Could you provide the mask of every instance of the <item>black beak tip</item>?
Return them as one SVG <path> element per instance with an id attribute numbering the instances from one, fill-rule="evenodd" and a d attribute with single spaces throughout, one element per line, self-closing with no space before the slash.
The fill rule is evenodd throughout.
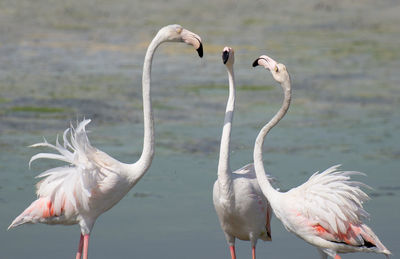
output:
<path id="1" fill-rule="evenodd" d="M 226 64 L 229 58 L 229 52 L 227 51 L 223 51 L 222 56 L 223 64 Z"/>
<path id="2" fill-rule="evenodd" d="M 196 49 L 196 51 L 197 51 L 200 58 L 204 57 L 203 56 L 203 47 L 201 41 L 200 44 L 199 48 Z"/>
<path id="3" fill-rule="evenodd" d="M 255 67 L 259 65 L 258 62 L 259 59 L 257 59 L 252 63 L 252 67 Z"/>

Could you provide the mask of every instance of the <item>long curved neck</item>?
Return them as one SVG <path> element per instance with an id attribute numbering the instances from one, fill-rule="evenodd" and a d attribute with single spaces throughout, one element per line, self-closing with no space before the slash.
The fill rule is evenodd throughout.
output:
<path id="1" fill-rule="evenodd" d="M 144 124 L 144 131 L 143 148 L 142 153 L 139 159 L 136 163 L 132 164 L 132 169 L 129 174 L 133 179 L 135 181 L 139 180 L 149 168 L 152 162 L 154 155 L 155 150 L 154 147 L 154 121 L 151 100 L 151 91 L 150 87 L 151 83 L 151 74 L 152 62 L 154 54 L 157 48 L 163 41 L 157 34 L 150 44 L 148 48 L 145 56 L 143 68 L 142 83 L 143 106 Z"/>
<path id="2" fill-rule="evenodd" d="M 276 196 L 279 192 L 274 189 L 271 185 L 266 174 L 263 163 L 262 149 L 264 141 L 268 133 L 285 115 L 290 105 L 291 97 L 291 92 L 290 79 L 283 82 L 282 86 L 284 90 L 284 98 L 282 106 L 279 110 L 274 116 L 261 130 L 256 138 L 253 156 L 256 175 L 260 186 L 264 194 L 268 198 L 273 208 L 273 196 Z"/>
<path id="3" fill-rule="evenodd" d="M 232 179 L 230 165 L 230 145 L 231 131 L 234 111 L 235 99 L 235 91 L 233 66 L 227 66 L 228 71 L 229 85 L 229 95 L 227 103 L 223 129 L 221 139 L 219 158 L 218 169 L 218 180 L 220 189 L 220 193 L 228 198 L 233 193 L 232 188 Z"/>

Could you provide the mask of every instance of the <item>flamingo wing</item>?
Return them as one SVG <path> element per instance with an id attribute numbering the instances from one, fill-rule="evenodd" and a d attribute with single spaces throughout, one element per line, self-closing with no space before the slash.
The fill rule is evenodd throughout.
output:
<path id="1" fill-rule="evenodd" d="M 302 199 L 298 213 L 319 225 L 331 233 L 339 234 L 340 233 L 345 233 L 351 224 L 358 225 L 362 223 L 362 220 L 368 217 L 368 213 L 363 209 L 363 202 L 369 199 L 368 195 L 360 187 L 367 186 L 362 183 L 350 180 L 350 175 L 360 175 L 360 172 L 344 171 L 338 171 L 339 164 L 328 169 L 321 173 L 316 172 L 303 184 L 291 190 L 290 193 Z"/>
<path id="2" fill-rule="evenodd" d="M 340 164 L 327 169 L 321 173 L 316 172 L 310 177 L 308 181 L 287 193 L 297 196 L 301 206 L 297 206 L 296 216 L 302 219 L 303 224 L 308 225 L 312 235 L 318 236 L 328 241 L 358 247 L 376 247 L 382 250 L 387 250 L 373 232 L 367 225 L 363 224 L 363 220 L 368 217 L 368 213 L 363 209 L 363 203 L 370 198 L 360 187 L 369 187 L 360 182 L 350 180 L 350 175 L 363 175 L 362 173 L 351 171 L 338 171 Z"/>
<path id="3" fill-rule="evenodd" d="M 38 199 L 31 204 L 24 212 L 13 221 L 9 228 L 14 227 L 29 222 L 33 223 L 40 222 L 45 222 L 54 223 L 62 221 L 65 223 L 76 223 L 76 216 L 80 210 L 84 210 L 89 211 L 90 198 L 102 182 L 111 175 L 116 175 L 114 168 L 116 163 L 115 160 L 103 152 L 91 146 L 85 128 L 85 127 L 91 120 L 83 120 L 77 125 L 76 129 L 72 127 L 66 130 L 63 135 L 63 145 L 60 144 L 57 137 L 55 146 L 44 140 L 44 142 L 32 145 L 32 147 L 47 147 L 56 150 L 60 154 L 48 153 L 40 153 L 33 156 L 28 164 L 37 159 L 44 158 L 62 161 L 69 163 L 68 165 L 52 168 L 38 175 L 37 178 L 43 178 L 36 186 Z M 68 139 L 68 132 L 71 137 Z"/>

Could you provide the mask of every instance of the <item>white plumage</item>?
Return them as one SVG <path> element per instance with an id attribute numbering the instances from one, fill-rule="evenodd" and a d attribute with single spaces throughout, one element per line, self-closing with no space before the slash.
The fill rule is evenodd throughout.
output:
<path id="1" fill-rule="evenodd" d="M 101 202 L 105 199 L 110 200 L 108 190 L 123 185 L 127 185 L 128 179 L 124 179 L 123 175 L 119 174 L 120 168 L 120 162 L 107 155 L 107 154 L 91 146 L 87 136 L 85 127 L 91 120 L 84 120 L 78 124 L 76 130 L 72 126 L 63 132 L 63 145 L 60 144 L 57 137 L 56 145 L 52 145 L 46 141 L 32 145 L 32 147 L 47 147 L 53 149 L 60 154 L 48 153 L 40 153 L 33 156 L 30 161 L 29 166 L 34 160 L 41 159 L 51 159 L 63 161 L 68 163 L 68 165 L 50 169 L 38 175 L 37 178 L 43 178 L 36 186 L 38 199 L 30 206 L 18 217 L 13 222 L 10 227 L 14 227 L 27 222 L 32 223 L 40 222 L 50 224 L 75 224 L 79 222 L 79 215 L 90 214 L 92 218 L 96 218 L 102 213 L 109 209 L 122 198 L 126 188 L 120 194 L 114 193 L 114 203 L 107 203 Z M 84 225 L 88 234 L 91 228 L 92 220 L 86 219 Z M 94 214 L 92 208 L 96 208 L 97 215 Z M 68 132 L 70 138 L 68 141 Z"/>
<path id="2" fill-rule="evenodd" d="M 224 199 L 218 180 L 214 183 L 213 192 L 213 201 L 222 229 L 229 237 L 227 241 L 229 245 L 233 245 L 229 239 L 234 238 L 251 241 L 253 247 L 255 246 L 257 239 L 261 239 L 265 241 L 271 241 L 270 219 L 272 212 L 267 200 L 262 193 L 256 178 L 253 164 L 248 164 L 232 173 L 232 183 L 231 187 L 234 198 L 228 199 Z"/>
<path id="3" fill-rule="evenodd" d="M 307 215 L 312 220 L 318 220 L 319 224 L 330 232 L 335 233 L 341 232 L 345 233 L 349 227 L 349 224 L 360 224 L 362 220 L 368 217 L 368 213 L 362 207 L 363 202 L 370 198 L 363 192 L 360 187 L 365 185 L 359 182 L 350 181 L 350 175 L 363 175 L 359 172 L 354 172 L 338 171 L 340 164 L 327 169 L 321 173 L 315 172 L 306 182 L 299 186 L 290 190 L 286 194 L 294 199 L 297 197 L 302 199 L 302 207 L 299 212 L 303 215 Z"/>
<path id="4" fill-rule="evenodd" d="M 255 259 L 256 253 L 255 249 L 258 238 L 269 242 L 271 238 L 270 220 L 272 212 L 267 200 L 263 195 L 256 178 L 253 164 L 249 164 L 233 172 L 230 169 L 229 161 L 231 126 L 232 126 L 235 98 L 235 87 L 233 66 L 234 62 L 234 53 L 233 49 L 229 47 L 225 47 L 222 54 L 223 61 L 227 68 L 229 80 L 229 95 L 227 103 L 223 131 L 222 131 L 219 161 L 218 168 L 218 178 L 214 184 L 213 193 L 213 203 L 219 219 L 221 227 L 225 234 L 230 250 L 232 259 L 236 259 L 235 246 L 235 239 L 248 240 L 251 242 L 253 259 Z"/>
<path id="5" fill-rule="evenodd" d="M 322 258 L 329 256 L 336 259 L 341 257 L 336 253 L 361 252 L 370 252 L 381 253 L 387 256 L 391 253 L 380 241 L 370 228 L 363 223 L 364 219 L 368 217 L 368 213 L 363 208 L 363 202 L 369 199 L 368 195 L 360 188 L 367 185 L 359 182 L 351 181 L 350 176 L 363 174 L 355 171 L 338 171 L 339 165 L 331 167 L 321 173 L 316 172 L 303 184 L 284 193 L 279 192 L 272 187 L 265 173 L 262 158 L 262 148 L 264 140 L 268 133 L 285 115 L 290 105 L 291 93 L 290 77 L 284 65 L 280 64 L 264 54 L 254 61 L 253 66 L 261 65 L 270 70 L 275 80 L 281 84 L 285 95 L 282 106 L 276 114 L 261 130 L 256 139 L 254 150 L 254 161 L 257 178 L 263 193 L 268 199 L 275 214 L 285 227 L 289 231 L 318 248 Z"/>
<path id="6" fill-rule="evenodd" d="M 338 165 L 330 168 L 321 173 L 315 173 L 303 184 L 284 193 L 283 192 L 274 204 L 273 208 L 276 215 L 282 222 L 288 231 L 292 232 L 310 243 L 321 247 L 325 252 L 333 257 L 338 253 L 342 253 L 358 251 L 371 252 L 389 252 L 376 236 L 362 221 L 368 217 L 368 213 L 363 208 L 363 202 L 369 199 L 368 195 L 360 189 L 365 185 L 359 182 L 350 181 L 350 175 L 363 174 L 358 172 L 342 171 L 338 171 Z"/>
<path id="7" fill-rule="evenodd" d="M 147 50 L 144 63 L 142 83 L 143 99 L 144 129 L 143 151 L 138 161 L 132 164 L 125 164 L 114 159 L 105 153 L 91 146 L 85 129 L 90 120 L 84 120 L 78 124 L 76 128 L 71 127 L 63 133 L 63 145 L 59 144 L 58 137 L 55 145 L 50 144 L 46 141 L 33 145 L 33 147 L 46 147 L 54 150 L 59 153 L 40 153 L 33 156 L 29 163 L 41 158 L 58 160 L 68 163 L 68 165 L 50 169 L 40 174 L 37 178 L 43 178 L 37 185 L 37 191 L 38 199 L 31 204 L 27 209 L 12 222 L 9 229 L 25 223 L 69 224 L 79 224 L 81 229 L 80 241 L 76 259 L 87 259 L 88 251 L 89 235 L 98 216 L 111 208 L 122 199 L 131 188 L 140 180 L 150 167 L 154 154 L 154 124 L 150 93 L 150 83 L 151 65 L 154 53 L 160 44 L 164 42 L 184 42 L 195 47 L 201 58 L 203 54 L 201 40 L 199 36 L 183 28 L 179 25 L 167 25 L 160 30 L 150 44 Z"/>

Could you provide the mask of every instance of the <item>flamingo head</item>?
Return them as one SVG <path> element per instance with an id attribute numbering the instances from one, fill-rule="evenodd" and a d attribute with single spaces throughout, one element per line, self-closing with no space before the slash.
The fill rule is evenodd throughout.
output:
<path id="1" fill-rule="evenodd" d="M 259 66 L 257 65 L 263 66 L 270 71 L 276 81 L 280 83 L 290 80 L 289 74 L 287 70 L 285 65 L 277 62 L 271 58 L 265 55 L 262 55 L 257 59 L 253 62 L 252 66 L 254 67 Z"/>
<path id="2" fill-rule="evenodd" d="M 226 66 L 232 66 L 234 63 L 234 50 L 230 47 L 224 47 L 222 54 L 222 58 L 223 62 Z"/>
<path id="3" fill-rule="evenodd" d="M 160 37 L 164 38 L 164 41 L 177 42 L 184 42 L 187 44 L 191 45 L 195 48 L 201 58 L 203 55 L 203 49 L 201 39 L 198 35 L 188 30 L 184 29 L 181 25 L 175 24 L 171 25 L 169 25 L 162 28 L 159 32 Z"/>

